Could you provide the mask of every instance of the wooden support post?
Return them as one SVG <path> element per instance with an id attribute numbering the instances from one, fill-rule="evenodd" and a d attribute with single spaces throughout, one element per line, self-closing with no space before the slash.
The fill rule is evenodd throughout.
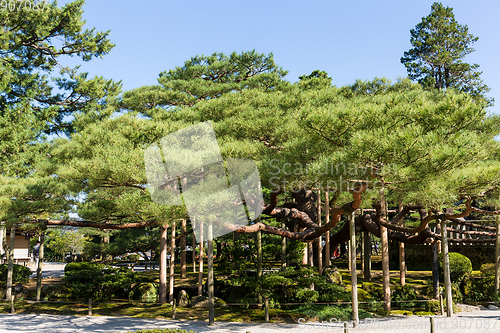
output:
<path id="1" fill-rule="evenodd" d="M 199 254 L 199 264 L 198 285 L 198 296 L 202 296 L 203 278 L 203 229 L 204 227 L 200 220 L 199 233 L 200 233 Z"/>
<path id="2" fill-rule="evenodd" d="M 167 225 L 161 227 L 160 250 L 160 256 L 159 289 L 159 301 L 161 304 L 165 304 L 167 300 L 166 292 L 167 288 L 167 230 Z"/>
<path id="3" fill-rule="evenodd" d="M 15 229 L 16 229 L 15 225 L 12 225 L 10 229 L 10 239 L 9 237 L 10 243 L 7 254 L 8 262 L 7 278 L 6 285 L 6 299 L 8 302 L 11 298 L 12 292 L 12 286 L 14 257 L 15 239 Z"/>
<path id="4" fill-rule="evenodd" d="M 331 261 L 330 263 L 331 258 L 330 237 L 330 231 L 325 232 L 325 250 L 324 267 L 330 267 L 331 265 Z M 325 224 L 328 224 L 330 221 L 330 215 L 329 210 L 330 212 L 329 205 L 329 193 L 327 189 L 325 192 Z"/>
<path id="5" fill-rule="evenodd" d="M 322 275 L 323 267 L 323 263 L 322 252 L 323 248 L 322 243 L 322 235 L 320 235 L 317 240 L 318 240 L 318 275 Z M 321 190 L 318 189 L 317 208 L 317 223 L 320 227 L 322 225 L 321 216 Z"/>
<path id="6" fill-rule="evenodd" d="M 497 215 L 496 218 L 497 222 L 496 231 L 496 247 L 495 266 L 495 294 L 499 294 L 500 280 L 500 216 Z"/>
<path id="7" fill-rule="evenodd" d="M 307 244 L 308 260 L 308 264 L 310 267 L 314 267 L 313 256 L 313 245 L 312 241 L 309 241 Z M 310 290 L 314 290 L 315 288 L 314 283 L 311 283 L 310 288 Z"/>
<path id="8" fill-rule="evenodd" d="M 170 260 L 170 264 L 169 285 L 169 303 L 175 302 L 174 297 L 174 279 L 175 257 L 175 223 L 176 222 L 172 221 L 171 225 L 171 229 Z"/>
<path id="9" fill-rule="evenodd" d="M 186 278 L 186 234 L 185 236 L 186 230 L 186 220 L 182 218 L 181 225 L 181 232 L 184 236 L 181 237 L 181 245 L 180 243 L 181 249 L 180 261 L 181 265 L 181 278 L 184 279 Z"/>
<path id="10" fill-rule="evenodd" d="M 15 296 L 13 295 L 12 294 L 10 298 L 11 300 L 11 314 L 15 314 Z"/>
<path id="11" fill-rule="evenodd" d="M 262 244 L 261 239 L 262 235 L 261 230 L 258 230 L 256 234 L 256 238 L 257 256 L 257 276 L 259 279 L 262 275 Z M 260 293 L 259 292 L 258 297 L 259 308 L 262 304 L 262 297 Z M 256 219 L 260 221 L 260 218 Z"/>
<path id="12" fill-rule="evenodd" d="M 443 216 L 441 216 L 441 233 L 442 243 L 443 263 L 444 277 L 445 287 L 446 305 L 447 317 L 451 317 L 453 315 L 452 298 L 452 289 L 450 276 L 449 263 L 448 246 L 446 224 L 446 218 Z"/>
<path id="13" fill-rule="evenodd" d="M 287 238 L 283 236 L 281 238 L 281 272 L 285 272 L 286 270 L 287 263 L 286 246 L 286 242 Z M 281 222 L 281 227 L 284 231 L 286 226 L 284 222 Z"/>
<path id="14" fill-rule="evenodd" d="M 208 240 L 207 254 L 208 276 L 208 291 L 209 313 L 209 326 L 214 325 L 214 282 L 213 259 L 213 236 L 212 223 L 209 223 L 208 226 L 208 234 L 207 232 Z"/>
<path id="15" fill-rule="evenodd" d="M 353 211 L 350 215 L 349 226 L 350 239 L 349 244 L 349 254 L 351 258 L 351 278 L 352 300 L 352 312 L 354 327 L 357 327 L 359 322 L 358 309 L 358 301 L 357 282 L 356 259 L 356 245 L 355 222 L 355 214 Z"/>
<path id="16" fill-rule="evenodd" d="M 381 225 L 380 226 L 381 241 L 382 253 L 382 260 L 383 282 L 384 311 L 391 311 L 390 281 L 389 258 L 389 248 L 387 228 Z M 380 202 L 381 208 L 381 219 L 387 222 L 387 209 L 385 197 L 385 192 L 383 186 L 379 191 Z"/>
<path id="17" fill-rule="evenodd" d="M 176 301 L 175 301 L 173 302 L 172 303 L 172 319 L 176 319 Z"/>
<path id="18" fill-rule="evenodd" d="M 92 298 L 89 298 L 88 301 L 88 316 L 92 316 Z"/>
<path id="19" fill-rule="evenodd" d="M 364 249 L 363 262 L 364 260 L 364 269 L 363 273 L 364 275 L 364 279 L 368 281 L 371 281 L 371 235 L 369 231 L 365 230 L 363 235 Z"/>
<path id="20" fill-rule="evenodd" d="M 44 256 L 44 250 L 45 234 L 45 230 L 43 230 L 40 236 L 40 244 L 38 256 L 37 269 L 37 275 L 36 296 L 36 301 L 40 301 L 41 296 L 42 282 L 42 271 Z"/>
<path id="21" fill-rule="evenodd" d="M 432 315 L 430 318 L 430 333 L 435 333 L 435 329 L 434 318 Z"/>
<path id="22" fill-rule="evenodd" d="M 444 309 L 443 300 L 443 296 L 440 292 L 439 294 L 439 298 L 440 310 L 440 314 L 443 315 L 444 315 Z"/>
<path id="23" fill-rule="evenodd" d="M 269 323 L 269 302 L 268 298 L 265 298 L 265 322 L 268 323 Z"/>
<path id="24" fill-rule="evenodd" d="M 439 243 L 437 239 L 435 239 L 432 244 L 432 272 L 433 294 L 433 298 L 437 300 L 440 294 L 439 291 L 439 264 L 438 259 L 439 247 Z M 440 231 L 441 230 L 437 229 L 436 231 L 439 235 Z"/>
<path id="25" fill-rule="evenodd" d="M 404 286 L 405 284 L 406 271 L 405 252 L 405 245 L 403 242 L 399 242 L 399 260 L 400 280 L 400 286 Z M 402 199 L 400 199 L 400 202 L 398 208 L 398 212 L 401 212 L 403 208 Z M 402 218 L 399 223 L 400 226 L 403 226 L 404 223 L 404 219 Z"/>
<path id="26" fill-rule="evenodd" d="M 192 255 L 193 269 L 193 273 L 196 273 L 196 240 L 194 232 L 192 234 Z M 194 231 L 195 229 L 195 225 L 194 221 L 190 221 L 192 222 L 192 227 Z"/>

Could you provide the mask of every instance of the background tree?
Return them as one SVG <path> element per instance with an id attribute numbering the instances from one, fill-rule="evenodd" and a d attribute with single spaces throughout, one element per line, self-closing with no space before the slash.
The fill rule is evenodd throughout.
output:
<path id="1" fill-rule="evenodd" d="M 473 44 L 479 39 L 468 32 L 468 27 L 457 22 L 453 13 L 453 8 L 445 7 L 440 2 L 435 2 L 431 7 L 431 13 L 427 16 L 410 31 L 411 37 L 410 42 L 413 48 L 405 52 L 401 60 L 407 69 L 408 75 L 412 80 L 416 80 L 425 87 L 433 87 L 437 89 L 453 88 L 468 92 L 476 96 L 483 97 L 490 90 L 480 79 L 481 72 L 477 71 L 479 65 L 463 62 L 464 57 L 474 51 Z"/>

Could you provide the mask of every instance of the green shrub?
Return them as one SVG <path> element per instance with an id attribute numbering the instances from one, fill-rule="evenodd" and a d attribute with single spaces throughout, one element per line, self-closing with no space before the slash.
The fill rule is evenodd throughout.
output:
<path id="1" fill-rule="evenodd" d="M 12 280 L 13 284 L 21 283 L 23 284 L 28 283 L 29 279 L 29 277 L 31 274 L 31 270 L 27 267 L 20 265 L 14 264 L 13 267 L 13 276 Z M 0 267 L 0 284 L 2 285 L 6 285 L 7 279 L 8 264 L 1 264 Z"/>
<path id="2" fill-rule="evenodd" d="M 99 264 L 94 264 L 84 263 L 85 265 L 70 266 L 70 269 L 65 271 L 64 281 L 66 286 L 72 297 L 85 299 L 92 298 L 97 300 L 108 299 L 117 297 L 128 298 L 133 285 L 137 283 L 138 279 L 137 273 L 129 271 L 127 268 L 116 268 Z"/>
<path id="3" fill-rule="evenodd" d="M 429 312 L 440 313 L 440 302 L 437 300 L 431 300 L 426 303 L 426 311 Z M 458 308 L 456 306 L 454 302 L 452 302 L 453 312 L 456 313 L 458 312 Z M 446 311 L 447 305 L 446 307 L 446 302 L 444 299 L 443 302 L 444 311 Z"/>
<path id="4" fill-rule="evenodd" d="M 451 252 L 449 254 L 450 278 L 452 282 L 460 283 L 464 281 L 465 279 L 469 277 L 472 272 L 472 264 L 469 258 L 459 253 Z M 443 256 L 441 252 L 438 256 L 440 272 L 440 277 L 443 278 Z"/>
<path id="5" fill-rule="evenodd" d="M 399 307 L 403 309 L 407 309 L 415 307 L 418 299 L 418 295 L 413 285 L 411 284 L 406 284 L 402 287 L 397 287 L 392 294 L 391 300 L 394 301 L 395 306 Z"/>
<path id="6" fill-rule="evenodd" d="M 100 271 L 104 268 L 104 264 L 93 263 L 89 262 L 72 262 L 74 263 L 69 263 L 65 266 L 64 271 L 65 272 L 87 270 L 96 271 Z"/>
<path id="7" fill-rule="evenodd" d="M 493 263 L 484 263 L 486 264 L 482 264 L 480 268 L 481 274 L 484 276 L 488 276 L 495 275 L 495 264 Z"/>
<path id="8" fill-rule="evenodd" d="M 349 306 L 341 307 L 343 306 L 321 305 L 305 305 L 299 307 L 291 312 L 313 318 L 317 318 L 320 320 L 324 320 L 329 321 L 333 318 L 339 320 L 352 320 L 352 308 Z M 360 308 L 358 313 L 359 319 L 372 318 L 372 314 Z"/>
<path id="9" fill-rule="evenodd" d="M 129 298 L 131 299 L 135 299 L 140 300 L 143 302 L 151 303 L 155 303 L 158 299 L 159 295 L 158 287 L 152 283 L 140 283 L 132 288 L 131 293 L 130 291 Z"/>

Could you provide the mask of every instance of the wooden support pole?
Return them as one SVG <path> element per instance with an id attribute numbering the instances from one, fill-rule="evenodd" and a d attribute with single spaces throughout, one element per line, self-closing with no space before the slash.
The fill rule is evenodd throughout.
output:
<path id="1" fill-rule="evenodd" d="M 92 302 L 92 298 L 89 298 L 88 301 L 88 316 L 92 316 L 92 309 L 93 305 Z"/>
<path id="2" fill-rule="evenodd" d="M 208 234 L 207 232 L 208 237 L 207 258 L 208 272 L 208 291 L 209 313 L 209 326 L 214 325 L 214 282 L 213 259 L 213 236 L 212 223 L 208 223 Z"/>
<path id="3" fill-rule="evenodd" d="M 11 300 L 11 314 L 15 314 L 15 296 L 13 295 L 12 294 L 10 298 Z"/>
<path id="4" fill-rule="evenodd" d="M 196 273 L 196 240 L 194 232 L 192 235 L 192 255 L 193 269 L 193 273 Z M 194 231 L 195 229 L 195 224 L 193 220 L 192 222 L 192 227 Z"/>
<path id="5" fill-rule="evenodd" d="M 287 263 L 286 246 L 287 238 L 283 236 L 281 238 L 281 272 L 285 272 L 286 270 Z M 281 227 L 284 231 L 285 230 L 286 224 L 283 222 L 281 222 Z"/>
<path id="6" fill-rule="evenodd" d="M 495 294 L 498 294 L 500 289 L 500 237 L 500 216 L 497 215 L 496 218 L 497 222 L 496 231 L 496 247 L 495 266 Z"/>
<path id="7" fill-rule="evenodd" d="M 451 317 L 453 315 L 452 298 L 452 288 L 451 284 L 449 263 L 448 246 L 446 224 L 446 218 L 443 216 L 441 216 L 441 236 L 443 259 L 443 263 L 444 277 L 445 287 L 446 305 L 447 317 Z"/>
<path id="8" fill-rule="evenodd" d="M 37 271 L 37 275 L 36 296 L 36 301 L 40 301 L 41 296 L 42 282 L 42 271 L 44 256 L 44 250 L 45 234 L 45 230 L 43 230 L 40 236 L 40 245 L 38 254 Z"/>
<path id="9" fill-rule="evenodd" d="M 183 235 L 181 238 L 181 245 L 180 243 L 181 249 L 180 261 L 181 265 L 181 278 L 184 279 L 186 278 L 186 234 L 185 236 L 186 230 L 186 220 L 182 218 L 181 225 L 181 232 Z"/>
<path id="10" fill-rule="evenodd" d="M 317 247 L 318 253 L 318 275 L 322 275 L 323 268 L 322 249 L 323 251 L 322 240 L 322 235 L 320 235 L 317 240 L 318 240 L 318 249 Z M 317 223 L 320 227 L 322 225 L 321 216 L 321 190 L 318 189 L 318 191 L 317 196 L 318 194 L 317 203 Z"/>
<path id="11" fill-rule="evenodd" d="M 171 304 L 175 301 L 174 298 L 174 280 L 175 258 L 175 222 L 171 222 L 171 229 L 170 260 L 170 264 L 169 285 L 169 303 Z"/>
<path id="12" fill-rule="evenodd" d="M 436 238 L 432 244 L 432 275 L 433 293 L 433 297 L 434 299 L 438 299 L 440 294 L 439 291 L 439 263 L 438 259 L 439 247 L 439 243 Z M 437 229 L 437 233 L 441 232 Z"/>
<path id="13" fill-rule="evenodd" d="M 330 237 L 330 231 L 325 232 L 325 250 L 324 267 L 330 267 L 331 265 L 331 261 L 330 263 L 331 258 Z M 329 205 L 329 193 L 327 189 L 325 192 L 325 224 L 328 224 L 330 221 L 330 215 L 329 210 L 330 212 Z"/>
<path id="14" fill-rule="evenodd" d="M 12 291 L 13 267 L 15 242 L 15 229 L 16 229 L 15 225 L 12 225 L 10 229 L 10 244 L 8 250 L 7 256 L 8 260 L 7 281 L 6 282 L 6 300 L 8 301 L 11 299 Z"/>
<path id="15" fill-rule="evenodd" d="M 265 322 L 268 323 L 269 323 L 269 302 L 268 298 L 265 298 Z"/>
<path id="16" fill-rule="evenodd" d="M 256 234 L 256 238 L 257 256 L 257 276 L 259 279 L 262 275 L 262 238 L 261 240 L 262 235 L 261 230 L 258 230 Z M 259 293 L 257 297 L 258 298 L 259 308 L 262 304 L 262 295 Z M 256 219 L 260 221 L 260 218 Z"/>
<path id="17" fill-rule="evenodd" d="M 174 302 L 176 301 L 172 302 L 172 319 L 176 319 L 176 302 Z"/>
<path id="18" fill-rule="evenodd" d="M 364 268 L 363 272 L 364 276 L 364 280 L 371 281 L 371 235 L 369 231 L 365 230 L 363 235 L 364 251 L 363 259 L 364 263 Z"/>
<path id="19" fill-rule="evenodd" d="M 199 262 L 198 287 L 198 296 L 202 296 L 203 278 L 203 229 L 203 225 L 200 220 L 200 224 L 199 228 L 200 228 L 199 234 L 200 232 L 199 255 Z"/>
<path id="20" fill-rule="evenodd" d="M 351 278 L 352 300 L 352 309 L 353 323 L 354 327 L 357 327 L 359 322 L 358 307 L 357 277 L 356 264 L 356 245 L 355 222 L 355 214 L 353 211 L 350 215 L 349 226 L 350 239 L 349 244 L 349 254 L 351 258 Z"/>
<path id="21" fill-rule="evenodd" d="M 435 329 L 434 318 L 432 315 L 430 318 L 430 333 L 435 333 Z"/>
<path id="22" fill-rule="evenodd" d="M 160 250 L 160 269 L 159 276 L 160 274 L 159 281 L 159 301 L 161 304 L 165 304 L 167 300 L 167 271 L 167 225 L 161 227 Z"/>
<path id="23" fill-rule="evenodd" d="M 380 226 L 381 241 L 382 253 L 382 260 L 383 282 L 383 289 L 384 311 L 391 311 L 390 281 L 389 258 L 389 248 L 387 228 L 381 225 Z M 385 197 L 385 192 L 383 186 L 379 191 L 380 202 L 381 208 L 381 219 L 387 222 L 387 209 Z"/>
<path id="24" fill-rule="evenodd" d="M 400 280 L 400 286 L 404 286 L 405 284 L 406 271 L 405 252 L 405 245 L 403 242 L 399 242 L 399 260 Z M 403 208 L 402 199 L 400 199 L 400 202 L 398 208 L 398 212 L 401 212 Z M 399 223 L 400 226 L 403 226 L 404 223 L 404 219 L 402 218 Z"/>

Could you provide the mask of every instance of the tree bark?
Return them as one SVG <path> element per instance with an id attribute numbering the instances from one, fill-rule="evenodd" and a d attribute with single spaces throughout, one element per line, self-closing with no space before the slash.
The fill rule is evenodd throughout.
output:
<path id="1" fill-rule="evenodd" d="M 369 231 L 365 230 L 363 235 L 364 249 L 363 262 L 364 260 L 364 269 L 363 273 L 364 275 L 364 279 L 368 281 L 371 281 L 371 235 Z"/>
<path id="2" fill-rule="evenodd" d="M 357 327 L 359 322 L 358 309 L 358 302 L 357 281 L 356 258 L 356 242 L 355 221 L 355 217 L 354 212 L 352 212 L 349 220 L 350 230 L 349 253 L 351 260 L 351 277 L 352 299 L 352 315 L 354 323 L 354 327 Z"/>
<path id="3" fill-rule="evenodd" d="M 44 256 L 44 249 L 45 235 L 45 231 L 42 231 L 41 235 L 40 236 L 40 244 L 38 257 L 37 270 L 37 275 L 36 296 L 36 301 L 40 301 L 41 296 L 42 282 L 42 271 Z"/>
<path id="4" fill-rule="evenodd" d="M 330 237 L 330 231 L 328 230 L 325 235 L 325 250 L 324 267 L 330 267 L 331 263 L 330 261 L 331 259 Z M 325 192 L 325 224 L 329 224 L 330 220 L 330 215 L 329 210 L 330 212 L 329 203 L 329 193 L 327 189 Z"/>
<path id="5" fill-rule="evenodd" d="M 181 223 L 181 231 L 183 235 L 181 238 L 181 245 L 180 243 L 181 249 L 181 254 L 180 258 L 181 268 L 181 279 L 185 279 L 186 277 L 186 234 L 185 236 L 186 230 L 186 221 L 184 218 Z"/>
<path id="6" fill-rule="evenodd" d="M 196 241 L 194 233 L 192 235 L 192 255 L 193 269 L 193 273 L 196 273 Z M 193 231 L 195 229 L 195 225 L 194 221 L 190 221 L 192 222 Z"/>
<path id="7" fill-rule="evenodd" d="M 159 301 L 161 304 L 165 304 L 167 300 L 167 293 L 166 295 L 167 285 L 167 226 L 162 226 L 160 230 L 161 230 L 160 246 L 160 269 L 159 276 L 160 274 L 159 281 Z"/>
<path id="8" fill-rule="evenodd" d="M 381 242 L 382 252 L 382 259 L 383 281 L 384 309 L 386 312 L 391 310 L 390 281 L 389 258 L 389 248 L 387 230 L 384 226 L 380 225 Z M 381 209 L 381 220 L 387 221 L 387 210 L 384 187 L 379 190 L 380 203 Z"/>
<path id="9" fill-rule="evenodd" d="M 452 288 L 451 284 L 449 264 L 448 245 L 446 225 L 446 218 L 442 216 L 441 221 L 441 241 L 443 257 L 443 265 L 444 275 L 445 289 L 447 312 L 447 317 L 451 317 L 453 315 L 452 298 Z"/>
<path id="10" fill-rule="evenodd" d="M 10 244 L 8 250 L 8 269 L 7 273 L 6 290 L 6 300 L 9 301 L 11 300 L 12 290 L 13 268 L 14 253 L 15 243 L 15 225 L 12 225 L 10 229 Z"/>
<path id="11" fill-rule="evenodd" d="M 175 222 L 171 222 L 171 235 L 170 256 L 170 264 L 169 285 L 169 301 L 171 305 L 175 300 L 174 299 L 174 280 L 175 258 Z"/>
<path id="12" fill-rule="evenodd" d="M 439 247 L 439 243 L 437 239 L 435 239 L 432 244 L 432 268 L 433 298 L 435 299 L 439 299 L 439 264 L 438 259 Z"/>
<path id="13" fill-rule="evenodd" d="M 403 286 L 405 285 L 406 270 L 405 253 L 405 245 L 403 242 L 399 242 L 399 259 L 400 279 L 400 285 Z M 400 198 L 400 202 L 398 207 L 398 211 L 400 212 L 404 209 L 403 208 Z M 404 218 L 401 218 L 399 222 L 399 226 L 403 226 L 404 222 Z"/>

